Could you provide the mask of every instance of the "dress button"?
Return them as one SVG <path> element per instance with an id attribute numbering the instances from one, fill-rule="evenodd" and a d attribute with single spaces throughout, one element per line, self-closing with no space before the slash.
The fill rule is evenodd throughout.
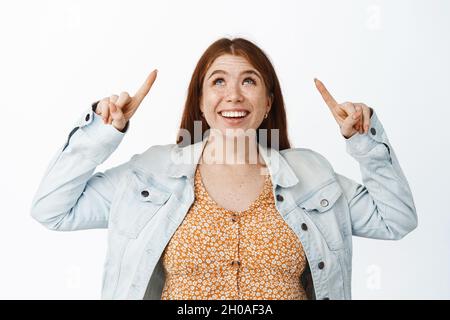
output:
<path id="1" fill-rule="evenodd" d="M 376 129 L 372 127 L 370 130 L 370 131 L 372 135 L 376 135 Z"/>
<path id="2" fill-rule="evenodd" d="M 304 223 L 302 223 L 301 227 L 305 232 L 308 228 L 307 225 Z"/>
<path id="3" fill-rule="evenodd" d="M 282 195 L 278 194 L 276 197 L 279 202 L 280 200 L 280 202 L 284 200 L 284 197 Z"/>
<path id="4" fill-rule="evenodd" d="M 85 117 L 85 121 L 89 121 L 90 117 L 90 114 L 87 114 Z"/>
<path id="5" fill-rule="evenodd" d="M 240 266 L 240 261 L 238 260 L 233 260 L 231 263 L 232 266 L 236 266 L 234 265 L 239 266 Z"/>
<path id="6" fill-rule="evenodd" d="M 327 199 L 322 199 L 320 202 L 321 206 L 323 207 L 327 207 L 329 203 Z"/>
<path id="7" fill-rule="evenodd" d="M 322 262 L 319 262 L 318 267 L 319 269 L 323 269 L 325 265 L 324 262 L 320 261 Z"/>
<path id="8" fill-rule="evenodd" d="M 149 192 L 147 190 L 143 190 L 141 193 L 142 196 L 144 197 L 148 197 L 149 196 Z"/>

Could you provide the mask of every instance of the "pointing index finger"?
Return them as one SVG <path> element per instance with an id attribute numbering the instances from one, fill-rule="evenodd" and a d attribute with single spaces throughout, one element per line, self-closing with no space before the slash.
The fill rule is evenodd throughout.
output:
<path id="1" fill-rule="evenodd" d="M 314 81 L 317 88 L 325 102 L 328 106 L 331 110 L 332 109 L 338 104 L 331 94 L 329 92 L 323 83 L 319 80 L 315 78 Z"/>
<path id="2" fill-rule="evenodd" d="M 141 103 L 150 90 L 156 78 L 157 74 L 157 68 L 150 73 L 142 85 L 136 93 L 134 97 L 135 97 L 138 103 Z"/>

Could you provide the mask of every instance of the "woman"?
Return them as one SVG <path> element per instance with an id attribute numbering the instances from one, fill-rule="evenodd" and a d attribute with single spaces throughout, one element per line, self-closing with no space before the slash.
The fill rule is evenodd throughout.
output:
<path id="1" fill-rule="evenodd" d="M 117 147 L 127 131 L 129 122 L 156 79 L 157 71 L 152 72 L 134 96 L 124 93 L 105 98 L 93 104 L 92 109 L 86 113 L 49 166 L 32 204 L 32 216 L 49 229 L 63 231 L 96 228 L 109 228 L 108 251 L 104 267 L 102 298 L 107 299 L 351 299 L 352 235 L 380 239 L 400 239 L 417 227 L 417 217 L 411 192 L 382 126 L 372 109 L 362 103 L 337 103 L 320 80 L 315 80 L 316 86 L 337 122 L 346 141 L 347 151 L 359 162 L 364 186 L 336 173 L 324 157 L 311 150 L 291 147 L 288 139 L 284 104 L 280 86 L 272 64 L 262 50 L 248 40 L 223 38 L 212 44 L 200 58 L 192 77 L 176 144 L 154 146 L 121 165 L 103 172 L 92 173 Z"/>

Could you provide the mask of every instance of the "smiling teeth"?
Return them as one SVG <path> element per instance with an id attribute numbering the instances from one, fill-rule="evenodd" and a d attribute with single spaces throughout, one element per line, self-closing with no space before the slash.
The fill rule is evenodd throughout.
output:
<path id="1" fill-rule="evenodd" d="M 222 114 L 221 115 L 225 117 L 243 117 L 247 115 L 247 112 L 245 111 L 240 112 L 232 111 L 224 111 L 220 113 Z"/>

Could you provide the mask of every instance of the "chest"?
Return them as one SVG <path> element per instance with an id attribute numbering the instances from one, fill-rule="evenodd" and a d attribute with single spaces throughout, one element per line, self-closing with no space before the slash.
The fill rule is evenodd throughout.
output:
<path id="1" fill-rule="evenodd" d="M 247 209 L 258 197 L 263 191 L 264 186 L 267 177 L 256 170 L 243 175 L 235 174 L 227 174 L 215 172 L 205 168 L 199 167 L 197 174 L 197 179 L 209 197 L 219 206 L 228 210 L 237 211 L 242 211 Z"/>

